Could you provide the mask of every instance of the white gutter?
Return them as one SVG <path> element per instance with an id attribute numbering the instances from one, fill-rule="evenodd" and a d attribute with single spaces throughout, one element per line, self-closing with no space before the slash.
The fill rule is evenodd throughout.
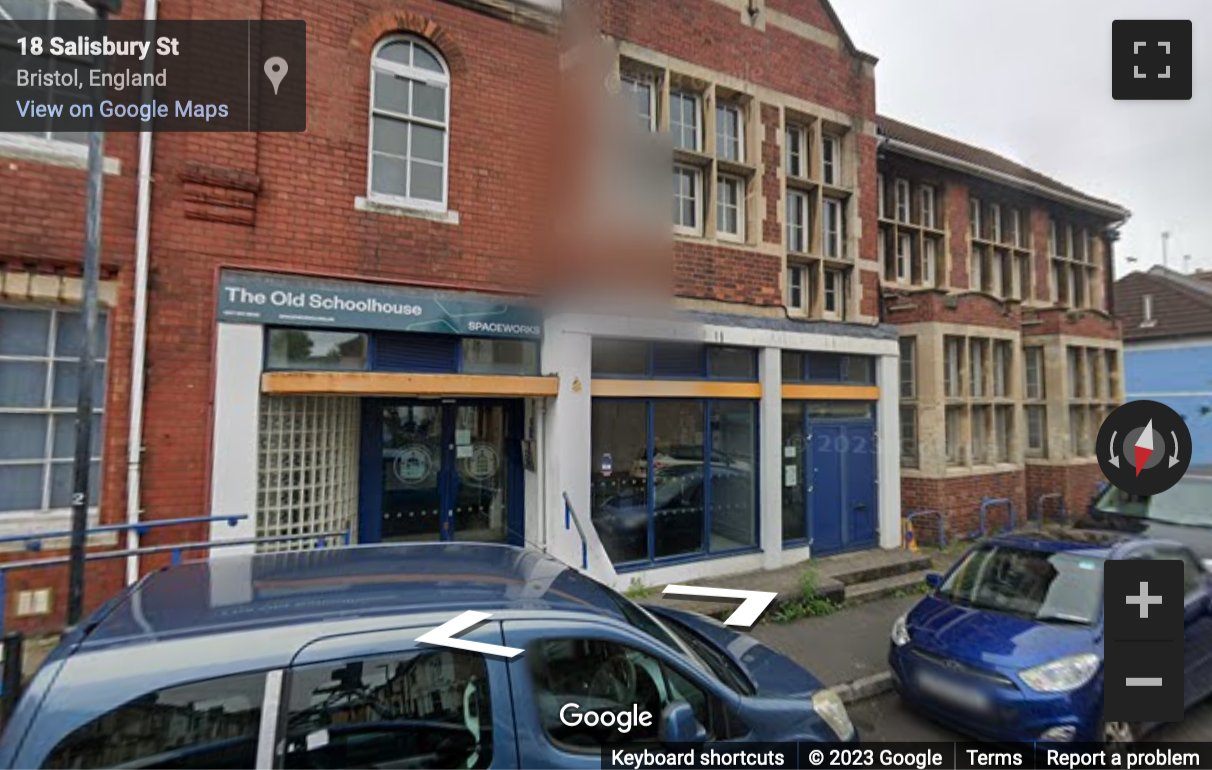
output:
<path id="1" fill-rule="evenodd" d="M 1113 217 L 1118 220 L 1126 220 L 1132 215 L 1129 210 L 1119 206 L 1098 203 L 1086 198 L 1066 193 L 983 166 L 930 150 L 897 139 L 887 138 L 885 144 L 889 149 L 934 163 L 949 167 L 1004 184 L 1029 191 L 1035 194 L 1100 214 Z"/>
<path id="2" fill-rule="evenodd" d="M 137 525 L 141 517 L 141 466 L 143 443 L 147 311 L 150 237 L 151 178 L 153 138 L 152 131 L 145 130 L 140 132 L 139 140 L 135 288 L 131 371 L 130 414 L 128 446 L 127 501 L 126 525 Z M 131 554 L 126 561 L 126 582 L 130 586 L 140 578 L 140 556 Z M 145 0 L 144 22 L 153 27 L 157 17 L 157 0 Z M 127 531 L 127 550 L 139 548 L 139 535 L 133 528 Z M 154 65 L 154 55 L 148 57 L 148 70 Z"/>

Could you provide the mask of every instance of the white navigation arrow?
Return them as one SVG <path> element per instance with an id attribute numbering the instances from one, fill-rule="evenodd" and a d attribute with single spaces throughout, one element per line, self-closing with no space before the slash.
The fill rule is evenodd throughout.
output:
<path id="1" fill-rule="evenodd" d="M 724 621 L 725 625 L 744 626 L 752 626 L 761 614 L 776 597 L 778 593 L 733 589 L 678 585 L 667 585 L 662 593 L 679 595 L 722 598 L 739 598 L 745 601 Z"/>
<path id="2" fill-rule="evenodd" d="M 1116 431 L 1114 431 L 1110 440 L 1111 457 L 1109 462 L 1117 468 L 1120 468 L 1120 462 L 1118 454 L 1116 452 L 1116 446 L 1115 441 L 1116 435 Z"/>
<path id="3" fill-rule="evenodd" d="M 490 617 L 489 613 L 467 611 L 457 617 L 418 637 L 415 641 L 485 654 L 498 655 L 511 658 L 525 651 L 521 649 L 469 641 L 453 638 L 456 635 Z"/>
<path id="4" fill-rule="evenodd" d="M 1179 445 L 1177 439 L 1176 432 L 1172 430 L 1172 438 L 1174 441 L 1174 453 L 1168 459 L 1168 467 L 1172 467 L 1180 462 L 1180 460 L 1177 456 L 1177 450 Z"/>

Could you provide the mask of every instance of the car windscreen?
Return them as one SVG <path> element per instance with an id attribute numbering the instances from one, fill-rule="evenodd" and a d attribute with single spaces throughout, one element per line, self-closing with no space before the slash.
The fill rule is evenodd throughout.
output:
<path id="1" fill-rule="evenodd" d="M 961 606 L 994 611 L 1044 622 L 1089 625 L 1096 620 L 1101 600 L 1103 558 L 1077 552 L 1052 552 L 995 544 L 987 544 L 971 551 L 949 576 L 938 592 L 938 596 Z"/>
<path id="2" fill-rule="evenodd" d="M 1182 480 L 1170 489 L 1158 495 L 1148 496 L 1132 495 L 1113 486 L 1108 487 L 1095 504 L 1096 509 L 1103 512 L 1148 519 L 1164 523 L 1212 528 L 1212 507 L 1208 504 L 1212 496 L 1212 479 L 1188 477 Z"/>

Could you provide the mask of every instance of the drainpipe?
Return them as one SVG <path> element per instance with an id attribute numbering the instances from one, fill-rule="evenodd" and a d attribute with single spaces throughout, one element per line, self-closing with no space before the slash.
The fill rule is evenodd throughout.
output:
<path id="1" fill-rule="evenodd" d="M 153 136 L 151 130 L 140 131 L 139 143 L 134 315 L 131 370 L 130 417 L 128 441 L 127 508 L 126 523 L 131 526 L 138 524 L 141 517 L 141 465 L 143 450 L 143 433 L 150 227 L 151 179 Z M 154 30 L 157 13 L 157 0 L 145 0 L 144 13 L 145 31 L 148 35 Z M 129 586 L 139 580 L 140 560 L 138 555 L 133 554 L 127 557 L 126 570 L 126 581 Z M 139 534 L 132 528 L 127 531 L 127 550 L 139 548 Z M 145 63 L 145 72 L 154 72 L 154 53 Z M 149 101 L 154 92 L 149 84 L 144 91 L 144 101 Z"/>

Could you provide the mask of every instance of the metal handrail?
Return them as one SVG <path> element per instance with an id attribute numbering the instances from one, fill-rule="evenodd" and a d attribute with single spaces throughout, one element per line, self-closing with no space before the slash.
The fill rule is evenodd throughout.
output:
<path id="1" fill-rule="evenodd" d="M 1042 529 L 1046 518 L 1045 514 L 1046 510 L 1045 505 L 1046 500 L 1056 499 L 1059 503 L 1057 511 L 1059 515 L 1059 520 L 1062 524 L 1067 522 L 1068 516 L 1063 493 L 1046 493 L 1040 495 L 1037 499 L 1037 504 L 1039 525 Z"/>
<path id="2" fill-rule="evenodd" d="M 937 546 L 941 548 L 946 545 L 946 537 L 945 533 L 946 525 L 945 517 L 941 511 L 936 509 L 927 509 L 919 511 L 911 512 L 905 517 L 907 521 L 912 527 L 916 518 L 928 515 L 934 515 L 937 520 Z"/>
<path id="3" fill-rule="evenodd" d="M 588 555 L 587 538 L 567 492 L 563 492 L 563 497 L 565 505 L 565 522 L 566 530 L 570 529 L 574 524 L 581 541 L 582 565 L 582 569 L 588 569 Z"/>
<path id="4" fill-rule="evenodd" d="M 135 531 L 142 537 L 148 530 L 173 526 L 218 522 L 227 522 L 229 527 L 234 527 L 241 521 L 249 518 L 247 514 L 202 517 L 146 521 L 141 522 L 98 526 L 87 529 L 89 535 Z M 41 541 L 52 539 L 67 538 L 71 536 L 70 530 L 56 531 L 0 536 L 0 544 L 18 542 L 26 542 L 26 550 L 33 551 L 41 550 Z"/>
<path id="5" fill-rule="evenodd" d="M 1008 529 L 1002 531 L 1013 531 L 1017 525 L 1015 508 L 1012 500 L 1008 498 L 985 498 L 982 502 L 980 510 L 980 536 L 983 537 L 988 534 L 987 517 L 987 512 L 988 508 L 994 505 L 1004 505 L 1008 507 L 1009 517 L 1009 524 Z"/>

